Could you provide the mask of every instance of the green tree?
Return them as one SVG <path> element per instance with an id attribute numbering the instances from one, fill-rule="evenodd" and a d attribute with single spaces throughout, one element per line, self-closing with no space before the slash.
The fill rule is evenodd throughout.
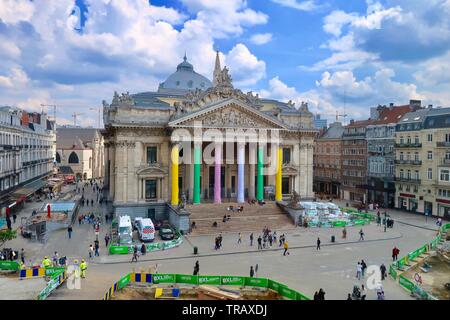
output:
<path id="1" fill-rule="evenodd" d="M 0 247 L 1 247 L 8 241 L 13 239 L 17 237 L 17 233 L 15 230 L 11 230 L 7 229 L 5 230 L 1 230 L 0 233 Z"/>

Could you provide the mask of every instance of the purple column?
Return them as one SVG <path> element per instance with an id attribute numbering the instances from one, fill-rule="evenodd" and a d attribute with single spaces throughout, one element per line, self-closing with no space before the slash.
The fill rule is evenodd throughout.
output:
<path id="1" fill-rule="evenodd" d="M 216 144 L 215 149 L 215 169 L 214 190 L 214 202 L 217 203 L 221 203 L 221 171 L 222 145 Z"/>
<path id="2" fill-rule="evenodd" d="M 245 153 L 245 145 L 242 143 L 238 143 L 238 153 L 237 157 L 238 167 L 238 181 L 237 202 L 242 204 L 245 200 L 244 199 L 244 173 Z"/>

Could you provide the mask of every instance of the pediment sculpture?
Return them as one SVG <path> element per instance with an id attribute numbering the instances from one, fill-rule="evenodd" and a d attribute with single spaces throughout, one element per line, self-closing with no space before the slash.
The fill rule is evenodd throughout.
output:
<path id="1" fill-rule="evenodd" d="M 206 126 L 210 126 L 241 127 L 254 127 L 261 126 L 261 123 L 259 123 L 253 119 L 248 115 L 234 108 L 228 108 L 212 113 L 201 119 L 202 123 Z"/>

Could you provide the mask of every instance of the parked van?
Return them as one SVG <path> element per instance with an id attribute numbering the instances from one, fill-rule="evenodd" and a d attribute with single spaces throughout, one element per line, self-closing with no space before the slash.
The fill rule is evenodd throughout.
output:
<path id="1" fill-rule="evenodd" d="M 144 218 L 138 217 L 136 218 L 135 219 L 135 226 L 138 232 L 140 240 L 144 242 L 150 241 L 150 242 L 154 240 L 155 236 L 155 230 L 154 225 L 151 219 L 149 218 Z"/>
<path id="2" fill-rule="evenodd" d="M 119 243 L 122 245 L 128 245 L 132 244 L 133 240 L 133 234 L 131 220 L 129 216 L 120 216 L 119 219 L 118 234 L 119 232 Z"/>

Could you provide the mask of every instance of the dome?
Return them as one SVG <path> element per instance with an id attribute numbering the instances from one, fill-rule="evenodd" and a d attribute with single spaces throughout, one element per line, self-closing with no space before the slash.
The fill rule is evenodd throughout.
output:
<path id="1" fill-rule="evenodd" d="M 159 85 L 158 92 L 162 93 L 176 90 L 180 90 L 185 91 L 199 89 L 205 90 L 212 86 L 212 82 L 205 77 L 195 72 L 193 66 L 187 60 L 186 54 L 183 61 L 177 67 L 177 71 L 170 75 L 164 82 Z"/>

